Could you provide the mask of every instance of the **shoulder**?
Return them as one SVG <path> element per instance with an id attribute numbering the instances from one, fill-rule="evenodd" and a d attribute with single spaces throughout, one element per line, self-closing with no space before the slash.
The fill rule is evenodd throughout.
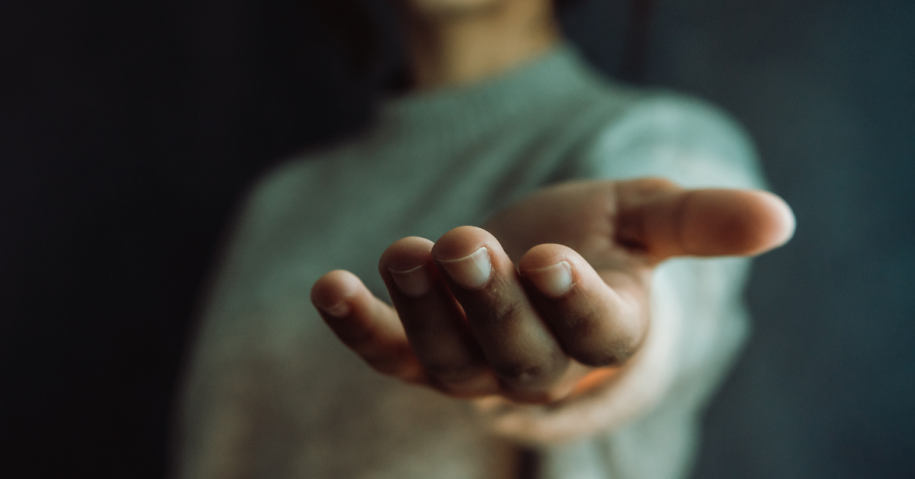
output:
<path id="1" fill-rule="evenodd" d="M 710 149 L 726 150 L 744 156 L 752 155 L 753 149 L 749 135 L 730 115 L 714 105 L 694 97 L 663 91 L 647 91 L 635 96 L 624 106 L 615 120 L 603 128 L 598 138 L 602 142 L 621 146 L 629 146 L 635 144 L 675 144 L 685 148 Z"/>
<path id="2" fill-rule="evenodd" d="M 612 114 L 608 115 L 589 140 L 579 159 L 580 174 L 584 176 L 619 179 L 649 176 L 663 176 L 689 187 L 715 186 L 728 187 L 762 187 L 763 181 L 755 149 L 751 138 L 735 119 L 721 109 L 705 101 L 685 95 L 664 91 L 646 91 L 628 90 L 610 85 L 608 96 L 623 96 L 625 101 L 617 102 Z"/>
<path id="3" fill-rule="evenodd" d="M 303 222 L 314 222 L 329 214 L 326 204 L 330 202 L 328 195 L 339 181 L 335 176 L 339 175 L 341 169 L 335 166 L 350 156 L 351 144 L 343 145 L 295 154 L 280 162 L 252 181 L 240 196 L 232 223 L 232 245 L 267 244 L 302 226 Z"/>

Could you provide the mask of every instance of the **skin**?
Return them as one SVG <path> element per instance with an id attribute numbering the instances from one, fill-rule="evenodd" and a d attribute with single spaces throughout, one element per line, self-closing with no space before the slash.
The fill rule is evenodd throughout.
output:
<path id="1" fill-rule="evenodd" d="M 404 34 L 409 55 L 414 88 L 420 90 L 475 82 L 500 73 L 542 54 L 560 41 L 559 28 L 553 15 L 552 4 L 549 0 L 394 0 L 403 20 Z"/>
<path id="2" fill-rule="evenodd" d="M 320 279 L 312 289 L 312 300 L 330 327 L 344 343 L 379 372 L 439 390 L 454 397 L 473 398 L 497 395 L 522 404 L 555 402 L 628 371 L 638 371 L 636 381 L 626 381 L 628 389 L 652 391 L 651 379 L 665 376 L 639 366 L 647 352 L 639 350 L 648 334 L 665 334 L 650 328 L 649 296 L 652 270 L 665 259 L 682 256 L 754 255 L 785 243 L 794 231 L 794 218 L 786 203 L 768 192 L 739 190 L 684 190 L 663 179 L 643 179 L 624 182 L 575 182 L 547 188 L 504 210 L 482 228 L 463 226 L 451 230 L 435 242 L 410 236 L 393 243 L 382 255 L 378 267 L 394 302 L 393 307 L 372 296 L 357 277 L 345 271 L 332 271 Z M 449 275 L 448 262 L 470 255 L 484 247 L 491 259 L 491 278 L 481 286 L 467 287 Z M 564 261 L 571 267 L 572 285 L 558 295 L 542 291 L 534 279 L 538 272 Z M 404 294 L 393 276 L 406 270 L 426 275 L 430 287 L 422 295 Z"/>
<path id="3" fill-rule="evenodd" d="M 435 241 L 410 236 L 394 243 L 380 256 L 379 270 L 393 301 L 393 307 L 373 296 L 356 276 L 346 271 L 331 271 L 314 284 L 310 297 L 321 315 L 340 340 L 377 371 L 460 398 L 498 397 L 517 403 L 551 403 L 567 399 L 599 385 L 611 388 L 624 409 L 653 402 L 661 389 L 655 382 L 676 365 L 652 359 L 662 356 L 648 336 L 671 333 L 651 327 L 649 305 L 652 272 L 664 260 L 679 256 L 755 255 L 784 244 L 794 234 L 794 216 L 783 200 L 767 192 L 740 190 L 686 190 L 659 178 L 623 182 L 583 181 L 549 187 L 500 212 L 481 228 L 460 226 Z M 548 0 L 403 0 L 398 4 L 404 17 L 417 90 L 479 81 L 542 54 L 560 40 Z M 461 259 L 488 257 L 488 265 L 478 270 L 483 280 L 469 283 L 460 272 Z M 554 281 L 566 275 L 570 284 Z"/>

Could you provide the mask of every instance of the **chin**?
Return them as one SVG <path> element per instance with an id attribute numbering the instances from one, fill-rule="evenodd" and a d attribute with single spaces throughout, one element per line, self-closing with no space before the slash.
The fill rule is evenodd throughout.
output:
<path id="1" fill-rule="evenodd" d="M 466 14 L 490 9 L 506 2 L 506 0 L 395 0 L 398 2 L 419 13 L 427 15 L 443 15 Z"/>

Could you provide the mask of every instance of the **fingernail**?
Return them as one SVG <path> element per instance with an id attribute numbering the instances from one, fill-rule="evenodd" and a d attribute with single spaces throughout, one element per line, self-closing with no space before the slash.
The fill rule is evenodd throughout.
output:
<path id="1" fill-rule="evenodd" d="M 544 294 L 551 297 L 557 297 L 562 295 L 570 289 L 572 284 L 572 276 L 571 267 L 569 263 L 565 261 L 560 262 L 550 266 L 542 268 L 524 271 L 524 275 Z"/>
<path id="2" fill-rule="evenodd" d="M 322 307 L 323 311 L 332 316 L 340 318 L 348 315 L 351 311 L 351 307 L 348 302 L 342 301 L 330 307 Z"/>
<path id="3" fill-rule="evenodd" d="M 405 271 L 397 271 L 389 269 L 393 280 L 397 287 L 404 295 L 415 298 L 425 295 L 431 289 L 431 282 L 428 274 L 425 268 L 425 263 L 412 269 Z"/>
<path id="4" fill-rule="evenodd" d="M 478 289 L 483 287 L 490 279 L 492 268 L 490 257 L 486 247 L 482 247 L 471 254 L 463 258 L 452 260 L 439 260 L 440 263 L 451 278 L 460 285 L 469 289 Z"/>

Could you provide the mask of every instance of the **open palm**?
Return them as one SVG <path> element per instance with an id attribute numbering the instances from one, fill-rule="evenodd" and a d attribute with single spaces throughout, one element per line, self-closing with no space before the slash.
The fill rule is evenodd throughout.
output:
<path id="1" fill-rule="evenodd" d="M 648 334 L 665 334 L 651 329 L 649 302 L 652 270 L 663 260 L 678 256 L 754 255 L 783 244 L 793 234 L 794 218 L 786 203 L 768 192 L 742 190 L 684 190 L 663 179 L 645 179 L 621 182 L 593 181 L 567 183 L 547 188 L 501 211 L 481 228 L 463 226 L 451 230 L 435 242 L 410 236 L 394 243 L 382 254 L 378 267 L 393 300 L 393 308 L 372 295 L 353 274 L 337 270 L 324 275 L 312 288 L 312 299 L 325 321 L 343 342 L 379 372 L 433 387 L 451 396 L 471 398 L 499 395 L 518 403 L 546 403 L 558 401 L 606 381 L 634 362 Z"/>

